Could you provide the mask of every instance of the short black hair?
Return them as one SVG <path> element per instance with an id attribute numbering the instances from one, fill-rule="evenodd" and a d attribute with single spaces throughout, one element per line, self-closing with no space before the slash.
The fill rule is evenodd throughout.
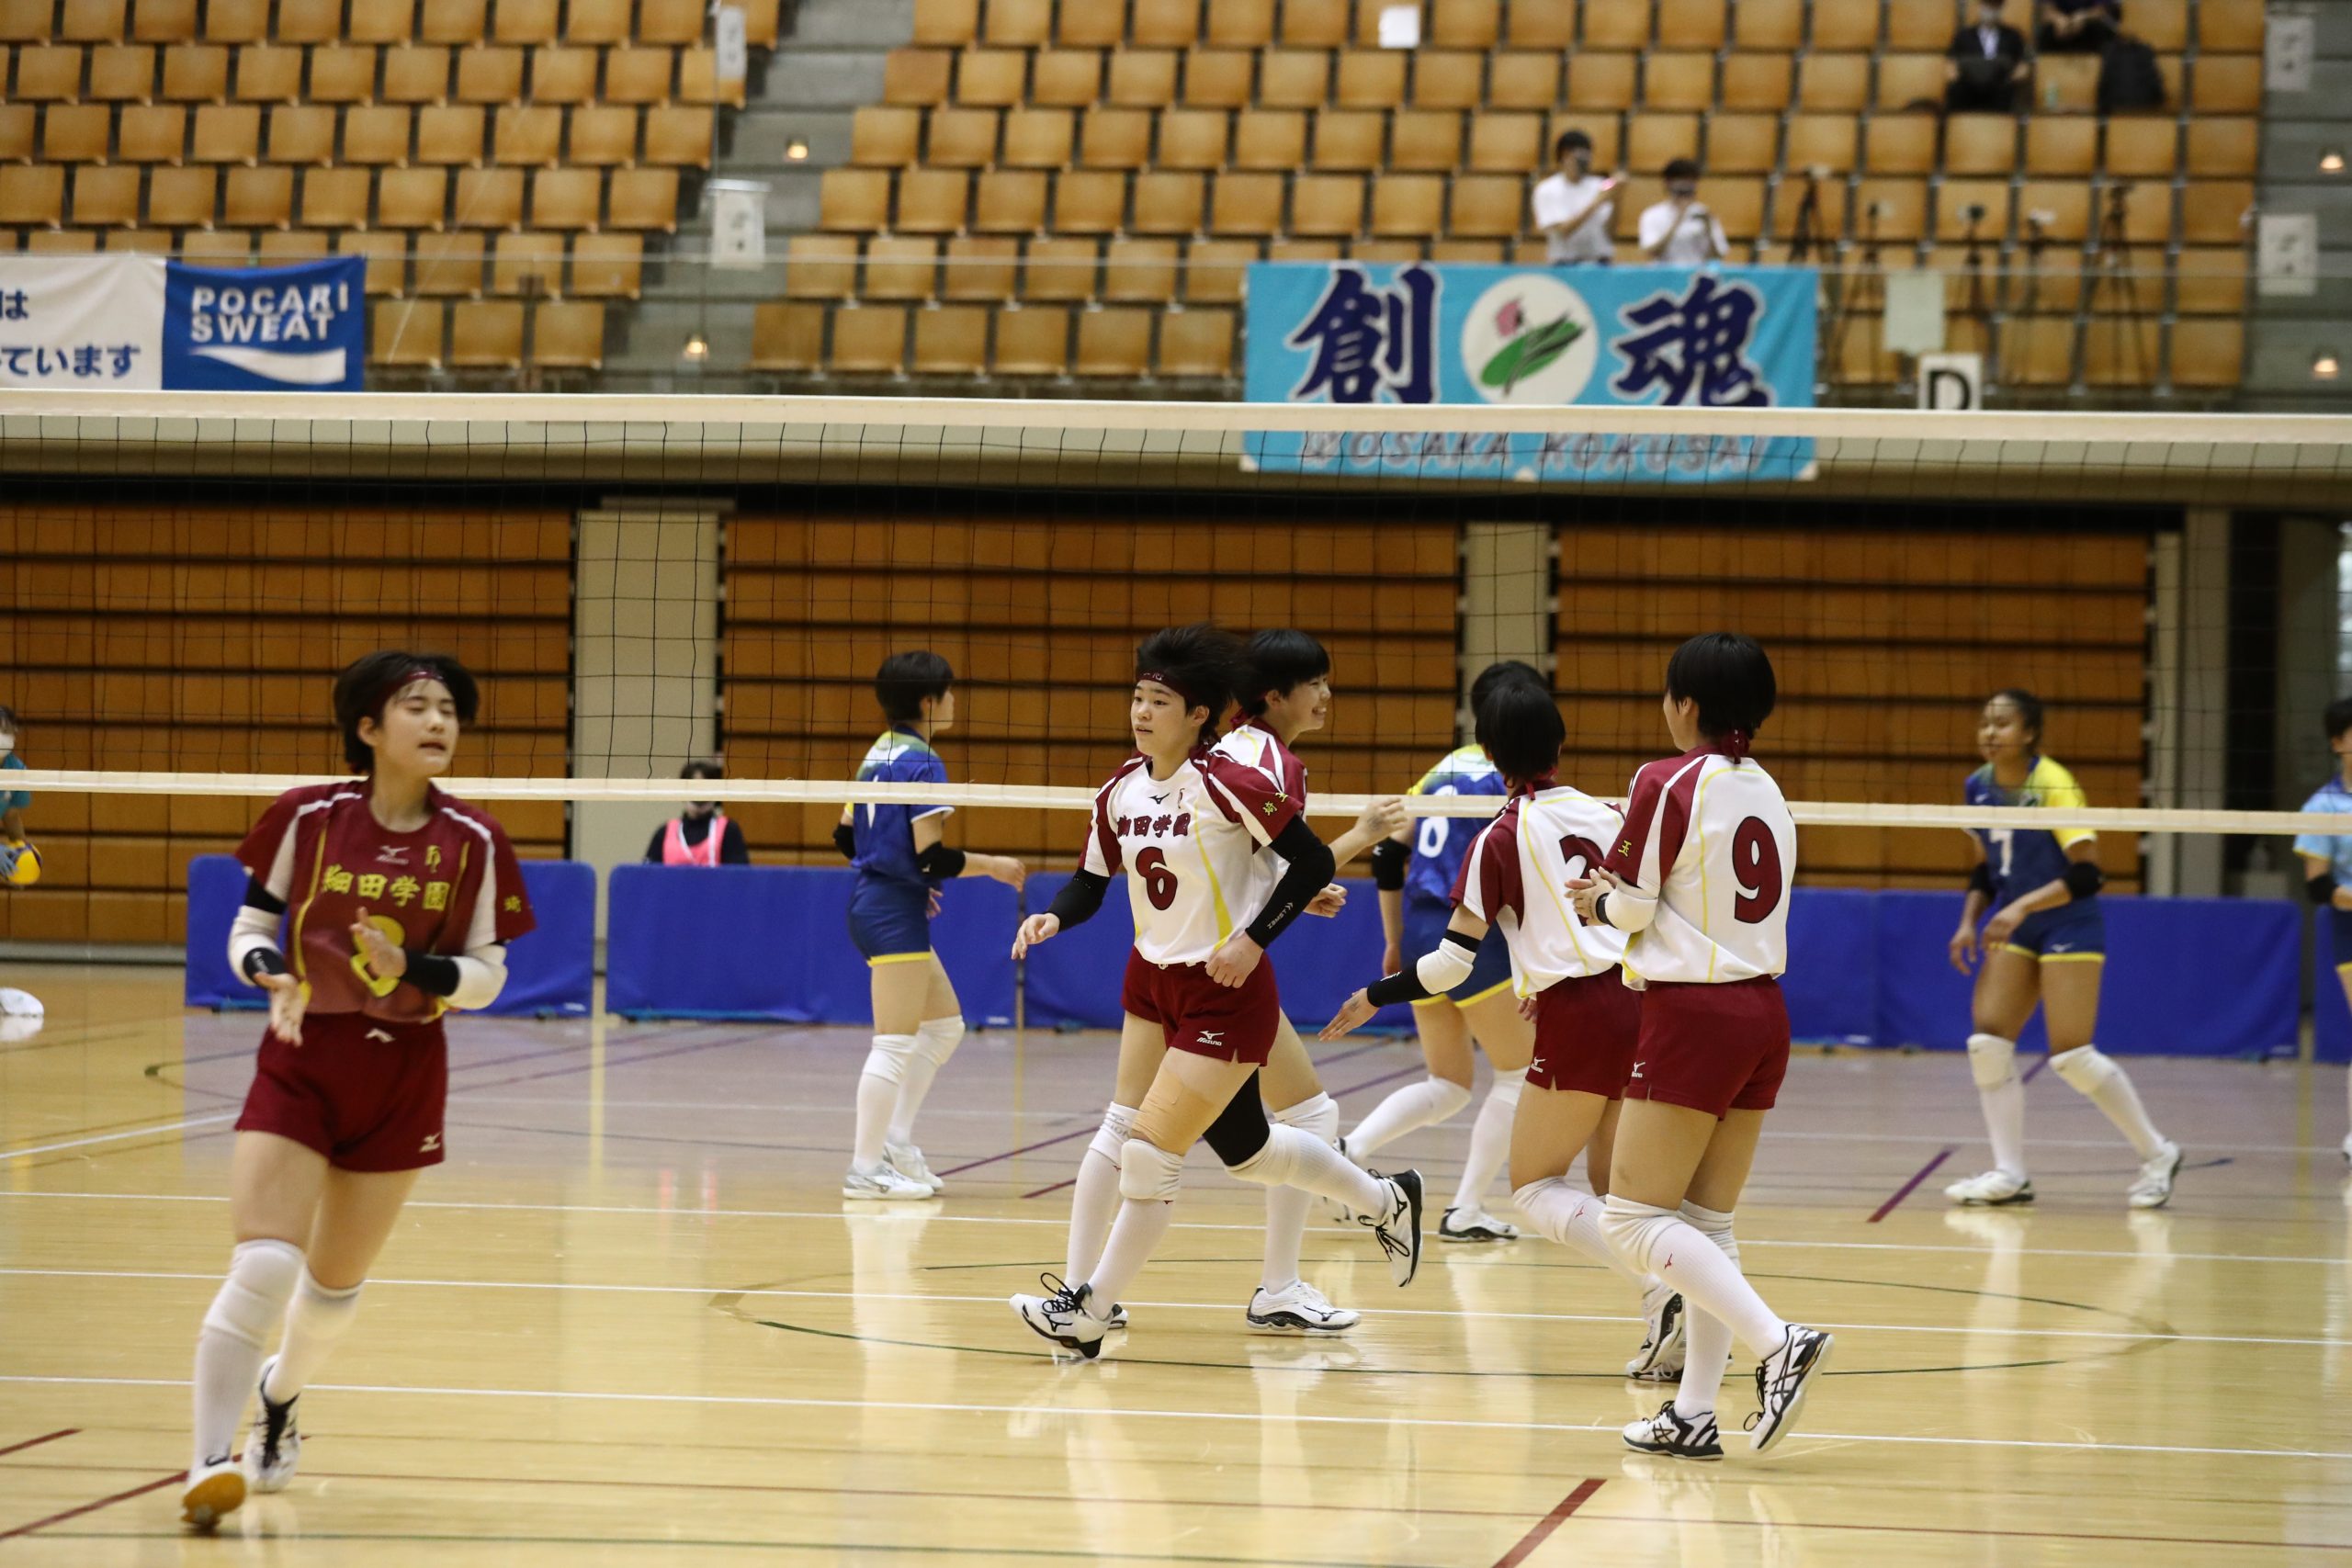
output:
<path id="1" fill-rule="evenodd" d="M 1293 628 L 1269 628 L 1254 634 L 1246 648 L 1250 671 L 1247 686 L 1238 695 L 1239 705 L 1250 717 L 1264 714 L 1269 692 L 1289 693 L 1300 684 L 1329 674 L 1332 664 L 1328 650 L 1313 636 Z"/>
<path id="2" fill-rule="evenodd" d="M 0 732 L 14 733 L 18 729 L 19 724 L 18 718 L 13 708 L 0 704 Z"/>
<path id="3" fill-rule="evenodd" d="M 2331 702 L 2324 711 L 2324 719 L 2329 739 L 2334 740 L 2352 728 L 2352 695 Z M 0 715 L 11 718 L 5 708 L 0 708 Z M 6 728 L 6 723 L 0 723 L 0 728 Z"/>
<path id="4" fill-rule="evenodd" d="M 1736 732 L 1753 738 L 1774 709 L 1777 698 L 1776 678 L 1770 660 L 1758 642 L 1739 633 L 1714 632 L 1694 636 L 1680 645 L 1670 658 L 1666 673 L 1666 693 L 1677 700 L 1689 699 L 1697 703 L 1699 729 L 1707 737 L 1719 739 Z"/>
<path id="5" fill-rule="evenodd" d="M 1491 663 L 1476 677 L 1470 688 L 1469 700 L 1474 717 L 1493 691 L 1504 683 L 1525 682 L 1548 692 L 1548 683 L 1543 674 L 1533 667 L 1521 660 L 1506 660 Z"/>
<path id="6" fill-rule="evenodd" d="M 922 699 L 944 697 L 955 681 L 953 669 L 944 658 L 929 650 L 914 650 L 889 655 L 877 671 L 874 684 L 876 699 L 887 719 L 894 725 L 917 722 L 921 717 Z"/>
<path id="7" fill-rule="evenodd" d="M 1701 174 L 1700 166 L 1695 160 L 1685 157 L 1679 157 L 1669 161 L 1665 166 L 1662 177 L 1669 182 L 1679 178 L 1697 179 Z"/>
<path id="8" fill-rule="evenodd" d="M 333 703 L 347 763 L 355 773 L 371 773 L 375 761 L 374 748 L 359 737 L 358 728 L 363 718 L 381 724 L 386 705 L 416 671 L 428 671 L 449 691 L 461 725 L 471 725 L 479 712 L 480 690 L 473 675 L 454 656 L 401 650 L 383 650 L 356 659 L 341 671 L 334 682 Z"/>
<path id="9" fill-rule="evenodd" d="M 1498 683 L 1476 709 L 1476 738 L 1510 784 L 1522 784 L 1555 771 L 1566 737 L 1565 723 L 1548 689 L 1524 681 L 1508 681 Z"/>
<path id="10" fill-rule="evenodd" d="M 2033 693 L 2021 688 L 2005 688 L 1993 694 L 1987 701 L 2007 701 L 2018 708 L 2021 720 L 2033 736 L 2037 747 L 2042 739 L 2044 725 L 2044 705 Z"/>
<path id="11" fill-rule="evenodd" d="M 1165 677 L 1194 705 L 1207 707 L 1208 716 L 1202 727 L 1204 735 L 1212 732 L 1252 677 L 1250 660 L 1238 637 L 1211 623 L 1200 622 L 1156 632 L 1145 639 L 1136 649 L 1136 667 L 1138 680 L 1148 672 Z"/>
<path id="12" fill-rule="evenodd" d="M 722 765 L 715 759 L 702 759 L 698 758 L 688 761 L 683 765 L 678 775 L 682 780 L 697 778 L 714 780 L 723 779 L 724 775 Z"/>
<path id="13" fill-rule="evenodd" d="M 1593 151 L 1593 144 L 1589 135 L 1580 130 L 1572 129 L 1562 131 L 1556 138 L 1554 146 L 1555 163 L 1558 161 L 1573 149 L 1579 149 L 1589 153 Z"/>

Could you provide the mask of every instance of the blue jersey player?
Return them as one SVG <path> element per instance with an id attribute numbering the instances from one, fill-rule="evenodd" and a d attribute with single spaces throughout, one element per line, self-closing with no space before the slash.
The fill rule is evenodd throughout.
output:
<path id="1" fill-rule="evenodd" d="M 942 841 L 950 806 L 888 802 L 846 807 L 834 840 L 856 873 L 847 917 L 852 939 L 869 964 L 875 1034 L 858 1085 L 853 1157 L 842 1191 L 850 1199 L 918 1199 L 934 1196 L 943 1187 L 913 1140 L 913 1120 L 935 1076 L 958 1045 L 966 1029 L 956 990 L 930 944 L 928 923 L 935 890 L 944 880 L 982 874 L 1019 888 L 1026 873 L 1019 859 L 952 850 Z M 875 690 L 888 728 L 875 740 L 859 768 L 859 783 L 945 784 L 948 773 L 932 742 L 955 719 L 954 673 L 946 660 L 931 651 L 890 655 L 876 676 Z"/>
<path id="2" fill-rule="evenodd" d="M 2097 897 L 2103 882 L 2092 830 L 2077 826 L 2044 829 L 2007 824 L 1971 830 L 1979 856 L 1949 953 L 1955 969 L 1975 975 L 1969 1055 L 1996 1161 L 1993 1169 L 1946 1187 L 1955 1203 L 1993 1205 L 2032 1201 L 2035 1193 L 2024 1161 L 2024 1087 L 2015 1066 L 2016 1039 L 2038 1003 L 2042 1007 L 2053 1074 L 2092 1100 L 2135 1148 L 2142 1170 L 2126 1195 L 2132 1208 L 2157 1208 L 2167 1202 L 2182 1159 L 2180 1148 L 2154 1127 L 2124 1067 L 2093 1044 L 2105 951 L 2105 930 Z M 1969 806 L 2078 811 L 2089 803 L 2070 772 L 2041 752 L 2043 705 L 2030 692 L 2011 688 L 1993 694 L 1979 715 L 1978 745 L 1985 764 L 1967 778 L 1963 795 Z"/>
<path id="3" fill-rule="evenodd" d="M 1513 1123 L 1535 1034 L 1513 991 L 1508 944 L 1499 938 L 1481 943 L 1470 975 L 1449 993 L 1412 1004 L 1429 1077 L 1393 1092 L 1340 1141 L 1347 1154 L 1360 1161 L 1404 1134 L 1448 1119 L 1470 1103 L 1474 1076 L 1473 1038 L 1486 1050 L 1495 1075 L 1490 1091 L 1475 1120 L 1461 1183 L 1438 1228 L 1442 1240 L 1466 1242 L 1511 1240 L 1519 1231 L 1485 1212 L 1483 1196 L 1509 1156 Z M 1396 973 L 1411 956 L 1436 951 L 1453 914 L 1453 893 L 1464 857 L 1486 822 L 1473 818 L 1421 817 L 1396 838 L 1376 846 L 1372 857 L 1385 936 L 1385 973 Z M 1412 795 L 1484 795 L 1498 809 L 1509 793 L 1499 771 L 1481 748 L 1472 743 L 1453 750 L 1412 786 Z M 1499 685 L 1522 680 L 1543 689 L 1544 676 L 1526 663 L 1501 660 L 1481 672 L 1471 688 L 1472 712 Z"/>
<path id="4" fill-rule="evenodd" d="M 2310 898 L 2321 910 L 2320 918 L 2331 923 L 2332 951 L 2337 977 L 2352 1004 L 2352 834 L 2311 833 L 2297 836 L 2293 847 L 2303 859 Z M 2302 811 L 2352 815 L 2352 696 L 2329 704 L 2324 720 L 2337 772 L 2303 804 Z M 2342 1146 L 2346 1164 L 2352 1164 L 2352 1133 L 2348 1133 Z M 2352 1113 L 2352 1078 L 2347 1078 L 2347 1111 Z"/>

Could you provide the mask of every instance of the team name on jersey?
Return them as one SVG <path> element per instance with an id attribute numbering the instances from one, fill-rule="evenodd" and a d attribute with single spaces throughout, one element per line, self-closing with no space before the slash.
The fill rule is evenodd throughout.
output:
<path id="1" fill-rule="evenodd" d="M 1145 839 L 1191 836 L 1192 814 L 1188 812 L 1153 817 L 1120 817 L 1114 823 L 1114 831 L 1120 839 Z"/>

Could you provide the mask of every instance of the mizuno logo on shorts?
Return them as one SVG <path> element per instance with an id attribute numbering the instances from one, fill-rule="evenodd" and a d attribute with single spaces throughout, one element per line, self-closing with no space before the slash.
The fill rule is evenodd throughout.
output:
<path id="1" fill-rule="evenodd" d="M 438 1152 L 441 1143 L 441 1134 L 435 1133 L 426 1135 L 420 1146 L 420 1153 Z"/>
<path id="2" fill-rule="evenodd" d="M 1642 1078 L 1644 1064 L 1638 1062 L 1633 1065 L 1630 1075 L 1631 1078 L 1637 1079 Z"/>
<path id="3" fill-rule="evenodd" d="M 1223 1046 L 1222 1031 L 1216 1032 L 1201 1032 L 1198 1036 L 1199 1043 L 1204 1045 Z"/>
<path id="4" fill-rule="evenodd" d="M 2049 943 L 2046 951 L 2052 953 L 2064 953 L 2072 951 L 2073 944 Z"/>

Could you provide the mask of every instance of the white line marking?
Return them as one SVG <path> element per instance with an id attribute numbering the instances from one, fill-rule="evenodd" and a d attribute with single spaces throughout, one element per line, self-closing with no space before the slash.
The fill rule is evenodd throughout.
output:
<path id="1" fill-rule="evenodd" d="M 690 1206 L 548 1204 L 412 1199 L 405 1208 L 435 1210 L 599 1214 L 674 1218 L 740 1218 L 886 1223 L 917 1217 L 912 1212 L 874 1213 L 871 1206 L 847 1201 L 841 1212 L 748 1209 L 710 1209 Z M 1741 1247 L 1990 1256 L 1992 1248 L 1968 1246 L 1755 1238 L 1740 1236 Z M 0 1190 L 0 1200 L 72 1200 L 98 1201 L 227 1203 L 226 1195 L 96 1192 L 50 1190 Z M 2297 1256 L 2175 1252 L 2165 1255 L 2172 1260 L 2340 1267 L 2347 1263 L 2346 1256 Z M 926 1223 L 1067 1228 L 1067 1217 L 1002 1216 L 931 1213 L 920 1215 Z M 2019 1257 L 2112 1258 L 2136 1262 L 2149 1256 L 2137 1250 L 2018 1248 Z M 1263 1223 L 1221 1224 L 1178 1221 L 1172 1230 L 1263 1234 Z"/>
<path id="2" fill-rule="evenodd" d="M 729 1289 L 711 1286 L 372 1277 L 370 1287 L 639 1293 L 949 1304 L 1001 1304 L 1003 1295 L 767 1288 Z M 2348 1339 L 2207 1335 L 2177 1332 L 2070 1330 L 2025 1327 L 1839 1322 L 1808 1318 L 1810 1326 L 1860 1332 L 2020 1338 L 2088 1339 L 2136 1343 L 2230 1344 L 2352 1348 Z M 1376 1309 L 1376 1316 L 1547 1323 L 1632 1324 L 1640 1321 L 1637 1314 L 1614 1314 L 1385 1308 Z M 0 1268 L 0 1277 L 219 1281 L 220 1274 L 183 1271 Z M 1128 1304 L 1153 1309 L 1228 1313 L 1231 1303 L 1136 1300 Z"/>
<path id="3" fill-rule="evenodd" d="M 166 1134 L 232 1120 L 241 1113 L 238 1110 L 183 1119 L 173 1122 L 26 1148 L 0 1150 L 0 1160 L 23 1157 L 82 1146 Z"/>
<path id="4" fill-rule="evenodd" d="M 721 1406 L 901 1411 L 991 1416 L 1038 1415 L 1190 1421 L 1316 1424 L 1386 1428 L 1400 1426 L 1440 1428 L 1617 1434 L 1622 1423 L 1576 1424 L 1400 1416 L 1270 1415 L 1263 1412 L 1085 1408 L 1053 1409 L 1022 1405 L 748 1395 L 415 1386 L 311 1384 L 324 1392 L 438 1398 L 535 1399 Z M 2177 1456 L 2352 1461 L 2352 1451 L 2258 1449 L 1862 1433 L 1809 1432 L 1801 1436 L 1819 1441 Z M 0 1382 L 36 1385 L 187 1389 L 188 1380 L 16 1375 L 0 1375 Z"/>

